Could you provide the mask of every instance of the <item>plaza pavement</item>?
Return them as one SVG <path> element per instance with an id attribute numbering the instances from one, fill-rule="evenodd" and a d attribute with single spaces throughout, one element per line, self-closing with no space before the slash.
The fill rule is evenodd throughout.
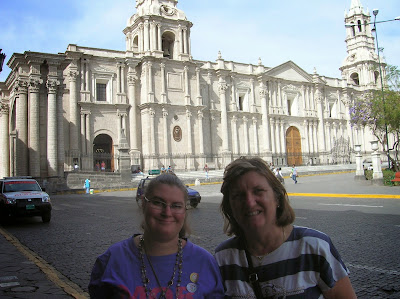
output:
<path id="1" fill-rule="evenodd" d="M 53 298 L 87 298 L 87 293 L 83 292 L 73 283 L 66 283 L 67 279 L 28 248 L 23 245 L 13 236 L 0 226 L 0 298 L 8 299 L 15 298 L 36 298 L 40 299 Z M 352 181 L 341 185 L 339 190 L 333 183 L 331 188 L 324 186 L 313 186 L 312 194 L 306 184 L 301 184 L 301 178 L 305 176 L 316 175 L 345 172 L 355 172 L 355 164 L 348 164 L 344 165 L 302 166 L 297 167 L 300 176 L 299 180 L 299 184 L 296 184 L 295 193 L 290 193 L 294 190 L 294 185 L 289 176 L 292 167 L 282 167 L 282 173 L 286 179 L 286 183 L 289 195 L 294 196 L 311 196 L 323 194 L 328 197 L 329 192 L 335 193 L 339 193 L 344 196 L 351 196 L 357 194 L 366 194 L 372 197 L 379 196 L 387 196 L 400 199 L 400 186 L 394 187 L 388 187 L 371 185 L 366 182 Z M 206 180 L 205 171 L 176 172 L 177 176 L 181 178 L 186 184 L 194 185 L 197 183 L 205 184 L 222 182 L 223 170 L 209 170 L 209 180 Z M 136 176 L 132 178 L 133 187 L 139 181 L 142 176 Z"/>

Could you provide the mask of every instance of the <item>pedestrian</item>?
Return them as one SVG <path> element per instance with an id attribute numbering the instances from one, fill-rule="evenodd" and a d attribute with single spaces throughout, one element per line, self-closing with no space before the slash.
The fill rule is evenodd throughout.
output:
<path id="1" fill-rule="evenodd" d="M 87 178 L 84 183 L 84 186 L 86 190 L 86 194 L 89 194 L 90 192 L 90 182 L 91 182 L 89 178 Z"/>
<path id="2" fill-rule="evenodd" d="M 78 171 L 79 170 L 79 166 L 76 162 L 74 165 L 74 171 Z"/>
<path id="3" fill-rule="evenodd" d="M 144 219 L 142 223 L 143 234 L 136 234 L 126 240 L 114 244 L 103 254 L 98 257 L 93 268 L 88 289 L 91 298 L 206 298 L 213 299 L 224 298 L 224 292 L 221 275 L 217 264 L 213 256 L 207 251 L 189 241 L 186 236 L 189 232 L 189 227 L 187 221 L 187 212 L 188 196 L 186 187 L 178 177 L 172 174 L 162 174 L 151 180 L 148 185 L 140 204 Z"/>
<path id="4" fill-rule="evenodd" d="M 104 161 L 102 161 L 101 164 L 101 171 L 104 172 L 106 167 L 106 165 Z"/>
<path id="5" fill-rule="evenodd" d="M 284 184 L 285 184 L 284 181 L 284 179 L 281 171 L 281 167 L 279 167 L 278 169 L 277 167 L 277 171 L 276 176 L 281 183 Z"/>
<path id="6" fill-rule="evenodd" d="M 170 165 L 169 164 L 167 171 L 168 173 L 172 173 L 172 169 Z"/>
<path id="7" fill-rule="evenodd" d="M 291 177 L 295 183 L 296 185 L 297 183 L 298 172 L 296 167 L 294 163 L 291 170 Z"/>
<path id="8" fill-rule="evenodd" d="M 166 172 L 164 165 L 162 165 L 160 170 L 162 175 L 164 173 Z"/>
<path id="9" fill-rule="evenodd" d="M 97 160 L 96 166 L 95 164 L 95 169 L 96 171 L 100 171 L 100 164 Z"/>
<path id="10" fill-rule="evenodd" d="M 225 170 L 221 191 L 223 196 L 220 208 L 225 219 L 224 232 L 231 238 L 222 242 L 215 250 L 215 256 L 219 265 L 224 283 L 226 298 L 356 298 L 355 294 L 348 276 L 349 272 L 328 235 L 310 228 L 293 225 L 295 218 L 295 213 L 289 202 L 288 195 L 283 185 L 278 181 L 262 158 L 250 158 L 242 157 L 228 164 Z"/>
<path id="11" fill-rule="evenodd" d="M 203 168 L 205 172 L 206 178 L 207 181 L 209 178 L 209 168 L 207 164 L 205 164 L 204 168 Z"/>

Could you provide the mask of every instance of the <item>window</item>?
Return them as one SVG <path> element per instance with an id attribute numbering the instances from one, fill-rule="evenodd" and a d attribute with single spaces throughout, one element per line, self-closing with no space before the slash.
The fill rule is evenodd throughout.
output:
<path id="1" fill-rule="evenodd" d="M 359 84 L 359 77 L 358 73 L 352 73 L 350 77 L 353 82 L 353 84 L 358 86 Z"/>
<path id="2" fill-rule="evenodd" d="M 238 103 L 238 109 L 239 111 L 243 111 L 243 106 L 244 98 L 243 96 L 239 96 Z"/>
<path id="3" fill-rule="evenodd" d="M 290 116 L 291 114 L 291 107 L 292 109 L 291 105 L 291 103 L 292 105 L 291 100 L 287 100 L 288 115 Z"/>
<path id="4" fill-rule="evenodd" d="M 379 81 L 378 81 L 380 77 L 379 78 L 379 73 L 380 72 L 376 71 L 374 73 L 374 80 L 375 84 L 378 84 Z"/>
<path id="5" fill-rule="evenodd" d="M 358 22 L 358 32 L 362 32 L 362 24 L 360 20 L 358 20 L 357 24 Z"/>
<path id="6" fill-rule="evenodd" d="M 354 38 L 355 34 L 355 27 L 353 22 L 351 22 L 352 35 Z"/>
<path id="7" fill-rule="evenodd" d="M 97 101 L 105 101 L 107 100 L 106 95 L 106 89 L 107 85 L 102 83 L 97 83 L 96 85 L 96 89 Z"/>
<path id="8" fill-rule="evenodd" d="M 138 36 L 135 36 L 134 41 L 133 39 L 132 50 L 134 53 L 138 53 L 139 52 L 139 48 L 138 43 L 139 45 L 138 40 Z"/>

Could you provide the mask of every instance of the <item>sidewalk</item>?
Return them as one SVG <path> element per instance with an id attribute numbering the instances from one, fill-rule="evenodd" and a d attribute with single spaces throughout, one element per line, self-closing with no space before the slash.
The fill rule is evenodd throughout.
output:
<path id="1" fill-rule="evenodd" d="M 63 275 L 49 265 L 33 252 L 24 246 L 15 238 L 0 226 L 0 298 L 8 299 L 15 298 L 58 298 L 62 299 L 69 298 L 87 298 L 87 293 L 85 293 L 72 283 L 68 283 L 68 279 L 64 279 Z M 356 164 L 348 164 L 346 165 L 301 166 L 297 167 L 300 178 L 309 175 L 316 175 L 326 173 L 354 172 Z M 223 170 L 209 170 L 209 180 L 206 180 L 205 171 L 176 172 L 177 176 L 183 180 L 186 184 L 194 184 L 197 178 L 201 184 L 213 182 L 222 182 L 223 174 Z M 356 192 L 362 189 L 364 194 L 373 194 L 377 192 L 388 194 L 398 195 L 400 192 L 400 187 L 381 187 L 377 188 L 371 185 L 361 185 L 347 184 L 348 180 L 340 183 L 350 186 L 341 186 L 340 193 L 347 192 L 352 188 Z M 282 172 L 285 177 L 288 177 L 291 171 L 291 167 L 282 167 Z M 132 179 L 132 189 L 136 187 L 138 180 L 144 176 L 137 176 Z M 306 192 L 301 183 L 296 185 L 296 192 Z M 320 188 L 316 188 L 315 192 L 322 191 Z M 332 189 L 338 191 L 333 183 Z M 290 192 L 291 187 L 287 186 L 288 192 Z"/>

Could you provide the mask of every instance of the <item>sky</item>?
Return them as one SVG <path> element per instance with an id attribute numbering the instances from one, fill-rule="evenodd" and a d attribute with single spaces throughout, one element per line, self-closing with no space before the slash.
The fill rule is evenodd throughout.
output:
<path id="1" fill-rule="evenodd" d="M 236 62 L 258 64 L 259 57 L 265 67 L 275 67 L 290 60 L 309 73 L 313 73 L 315 67 L 319 75 L 337 78 L 341 77 L 339 68 L 346 57 L 344 14 L 350 8 L 351 0 L 225 0 L 179 0 L 177 7 L 185 12 L 188 20 L 194 24 L 191 30 L 191 45 L 192 55 L 195 60 L 215 61 L 220 50 L 224 60 Z M 136 0 L 4 0 L 0 0 L 0 47 L 7 56 L 6 63 L 14 53 L 29 51 L 49 53 L 64 53 L 70 43 L 90 47 L 125 51 L 126 47 L 123 30 L 129 17 L 135 13 Z M 383 53 L 387 63 L 400 67 L 400 20 L 377 24 L 379 48 L 384 48 Z M 400 16 L 400 0 L 360 0 L 363 7 L 371 12 L 376 8 L 380 9 L 376 21 L 393 19 Z M 5 81 L 11 70 L 4 64 L 0 77 L 0 81 Z"/>

